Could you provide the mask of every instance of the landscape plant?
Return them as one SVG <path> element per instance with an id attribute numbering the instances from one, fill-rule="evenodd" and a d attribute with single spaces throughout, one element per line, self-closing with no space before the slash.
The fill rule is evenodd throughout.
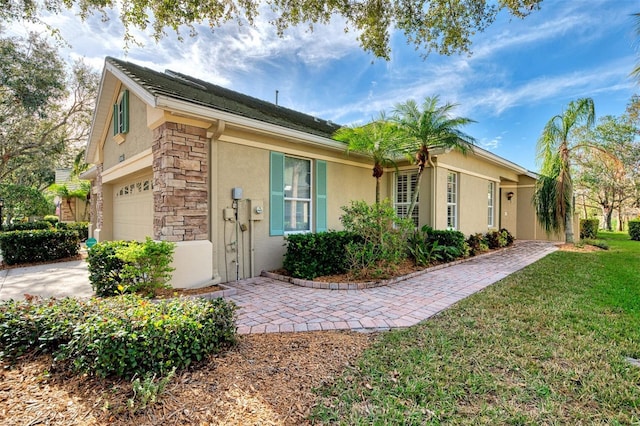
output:
<path id="1" fill-rule="evenodd" d="M 13 231 L 0 233 L 0 252 L 2 252 L 3 260 L 7 265 L 47 261 L 60 259 L 77 256 L 79 251 L 80 242 L 77 231 L 68 231 L 43 229 L 42 230 Z M 49 226 L 49 222 L 44 222 Z"/>
<path id="2" fill-rule="evenodd" d="M 282 267 L 293 277 L 311 280 L 319 276 L 341 274 L 349 270 L 349 265 L 346 250 L 347 245 L 362 240 L 356 234 L 344 231 L 329 231 L 329 232 L 294 234 L 286 235 L 285 242 L 286 250 Z"/>
<path id="3" fill-rule="evenodd" d="M 168 288 L 173 269 L 170 265 L 172 261 L 175 244 L 163 241 L 157 242 L 147 238 L 144 243 L 133 241 L 107 241 L 96 244 L 89 250 L 87 259 L 89 274 L 89 280 L 97 296 L 112 296 L 117 294 L 138 292 L 152 297 L 158 289 Z"/>
<path id="4" fill-rule="evenodd" d="M 382 202 L 370 205 L 363 201 L 352 201 L 350 205 L 341 207 L 344 212 L 340 219 L 345 230 L 354 234 L 361 238 L 361 241 L 355 241 L 348 244 L 346 249 L 350 272 L 362 276 L 371 276 L 371 278 L 381 278 L 389 275 L 407 255 L 407 239 L 414 227 L 413 222 L 409 219 L 399 217 L 388 199 Z"/>
<path id="5" fill-rule="evenodd" d="M 566 243 L 574 243 L 573 228 L 573 184 L 571 174 L 571 153 L 583 145 L 576 143 L 573 131 L 576 127 L 583 125 L 586 129 L 592 127 L 595 120 L 595 109 L 593 100 L 589 98 L 583 98 L 570 102 L 565 111 L 553 117 L 547 122 L 537 143 L 537 153 L 538 161 L 541 165 L 540 175 L 536 182 L 533 200 L 538 220 L 547 233 L 564 231 Z"/>
<path id="6" fill-rule="evenodd" d="M 452 112 L 457 105 L 449 103 L 439 106 L 439 96 L 425 98 L 421 106 L 412 99 L 395 106 L 393 118 L 402 132 L 404 139 L 402 150 L 410 161 L 416 163 L 418 171 L 416 185 L 406 217 L 411 217 L 417 203 L 424 171 L 429 163 L 431 150 L 438 148 L 458 150 L 464 154 L 469 151 L 475 142 L 474 138 L 459 129 L 464 126 L 475 122 L 469 118 L 452 116 Z"/>
<path id="7" fill-rule="evenodd" d="M 580 239 L 596 239 L 598 234 L 599 223 L 599 219 L 580 219 Z"/>
<path id="8" fill-rule="evenodd" d="M 50 299 L 0 302 L 0 358 L 12 363 L 19 357 L 28 353 L 52 353 L 57 366 L 61 368 L 104 377 L 113 376 L 128 378 L 145 377 L 155 374 L 165 375 L 176 369 L 183 369 L 211 354 L 218 352 L 235 343 L 236 336 L 235 315 L 236 305 L 222 299 L 208 300 L 183 298 L 153 302 L 135 295 L 125 295 L 105 299 L 95 298 L 84 301 L 68 298 L 57 300 Z"/>
<path id="9" fill-rule="evenodd" d="M 640 241 L 640 219 L 636 219 L 638 220 L 630 220 L 629 223 L 628 229 L 628 233 L 631 239 L 631 240 Z"/>

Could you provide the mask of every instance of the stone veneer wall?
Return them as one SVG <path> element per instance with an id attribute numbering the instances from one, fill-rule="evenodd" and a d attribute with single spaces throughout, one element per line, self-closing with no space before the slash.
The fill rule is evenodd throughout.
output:
<path id="1" fill-rule="evenodd" d="M 152 147 L 153 155 L 154 235 L 154 239 L 166 241 L 191 241 L 208 239 L 208 211 L 207 154 L 208 142 L 205 129 L 177 123 L 165 123 L 154 130 Z"/>

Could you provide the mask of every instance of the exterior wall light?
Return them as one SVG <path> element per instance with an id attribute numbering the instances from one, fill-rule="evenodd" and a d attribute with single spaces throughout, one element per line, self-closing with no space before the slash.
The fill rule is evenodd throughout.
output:
<path id="1" fill-rule="evenodd" d="M 506 194 L 506 196 L 508 201 L 511 201 L 514 195 L 514 192 L 511 191 Z"/>

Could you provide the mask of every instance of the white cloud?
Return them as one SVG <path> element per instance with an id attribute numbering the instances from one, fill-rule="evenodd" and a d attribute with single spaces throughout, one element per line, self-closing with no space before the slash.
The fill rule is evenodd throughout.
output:
<path id="1" fill-rule="evenodd" d="M 500 147 L 502 139 L 502 136 L 498 136 L 496 137 L 491 139 L 483 138 L 482 139 L 478 141 L 478 145 L 482 148 L 491 151 L 496 149 Z"/>

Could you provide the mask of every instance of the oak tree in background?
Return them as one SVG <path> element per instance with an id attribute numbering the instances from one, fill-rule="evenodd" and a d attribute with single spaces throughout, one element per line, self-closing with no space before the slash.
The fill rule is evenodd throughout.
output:
<path id="1" fill-rule="evenodd" d="M 600 118 L 597 126 L 593 128 L 581 128 L 575 133 L 578 144 L 586 147 L 575 156 L 576 172 L 576 186 L 592 204 L 599 206 L 605 219 L 605 226 L 607 230 L 612 230 L 612 215 L 614 211 L 618 211 L 618 230 L 622 230 L 625 208 L 637 207 L 638 195 L 640 188 L 640 143 L 636 138 L 638 129 L 634 123 L 626 114 L 620 117 L 608 116 Z"/>
<path id="2" fill-rule="evenodd" d="M 356 152 L 364 155 L 373 160 L 373 176 L 376 180 L 376 204 L 380 204 L 380 194 L 381 190 L 380 185 L 380 181 L 385 167 L 396 166 L 394 160 L 399 154 L 402 140 L 399 132 L 397 126 L 386 119 L 385 115 L 381 113 L 378 118 L 363 126 L 355 127 L 345 126 L 336 131 L 334 135 L 335 139 L 347 143 L 347 153 L 352 152 Z"/>
<path id="3" fill-rule="evenodd" d="M 564 232 L 566 243 L 573 243 L 573 184 L 571 176 L 571 152 L 580 147 L 572 132 L 576 127 L 583 126 L 589 128 L 594 125 L 595 117 L 594 101 L 590 98 L 582 98 L 570 102 L 565 111 L 551 118 L 545 126 L 537 144 L 537 150 L 538 160 L 541 164 L 541 172 L 536 184 L 534 195 L 534 204 L 539 221 L 547 232 Z"/>
<path id="4" fill-rule="evenodd" d="M 88 135 L 98 84 L 98 75 L 82 62 L 76 62 L 69 72 L 53 46 L 37 35 L 32 34 L 26 39 L 14 37 L 0 39 L 0 180 L 26 186 L 34 186 L 42 189 L 51 183 L 54 169 L 58 166 L 71 164 L 73 157 L 85 142 Z"/>
<path id="5" fill-rule="evenodd" d="M 449 103 L 439 105 L 439 96 L 425 98 L 422 105 L 418 105 L 413 99 L 395 106 L 394 119 L 402 131 L 404 139 L 403 150 L 411 160 L 415 161 L 418 171 L 415 190 L 406 216 L 411 218 L 417 202 L 423 173 L 430 160 L 430 151 L 435 148 L 455 149 L 463 153 L 467 152 L 475 142 L 474 138 L 461 131 L 460 127 L 476 122 L 470 118 L 452 116 L 452 111 L 458 105 Z"/>
<path id="6" fill-rule="evenodd" d="M 94 13 L 100 13 L 106 19 L 109 11 L 118 9 L 120 18 L 125 30 L 125 40 L 134 42 L 132 29 L 151 30 L 156 41 L 166 35 L 165 30 L 170 28 L 180 34 L 180 28 L 186 26 L 193 36 L 196 32 L 196 24 L 207 24 L 214 29 L 229 21 L 253 24 L 259 14 L 266 14 L 281 36 L 290 27 L 303 24 L 313 29 L 314 24 L 326 24 L 338 15 L 345 19 L 345 31 L 354 31 L 363 49 L 380 58 L 390 59 L 390 36 L 395 29 L 404 33 L 407 41 L 425 54 L 433 51 L 442 54 L 469 52 L 473 35 L 484 30 L 493 22 L 500 11 L 505 10 L 515 17 L 522 18 L 538 8 L 542 0 L 350 0 L 208 0 L 204 1 L 182 0 L 165 1 L 161 0 L 134 0 L 121 2 L 114 0 L 49 0 L 45 1 L 19 0 L 4 0 L 0 9 L 0 20 L 9 21 L 25 20 L 38 23 L 43 13 L 59 13 L 69 8 L 84 19 Z"/>

